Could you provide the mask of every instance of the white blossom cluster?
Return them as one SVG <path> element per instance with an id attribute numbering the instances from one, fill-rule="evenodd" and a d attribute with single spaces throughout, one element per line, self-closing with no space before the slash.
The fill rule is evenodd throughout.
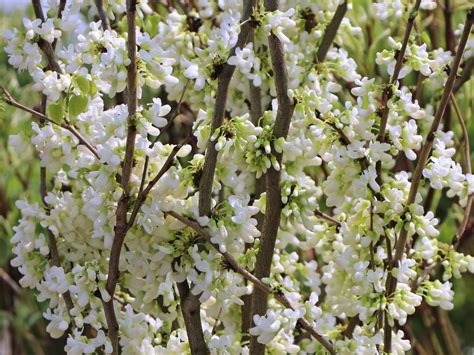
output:
<path id="1" fill-rule="evenodd" d="M 212 354 L 248 353 L 241 329 L 243 301 L 255 287 L 224 264 L 221 254 L 229 253 L 248 271 L 255 267 L 261 232 L 258 219 L 265 211 L 266 193 L 256 196 L 255 183 L 272 168 L 280 172 L 282 212 L 270 276 L 264 281 L 285 295 L 294 309 L 284 307 L 270 296 L 268 313 L 255 316 L 249 332 L 272 353 L 317 353 L 324 350 L 317 340 L 299 336 L 298 319 L 303 318 L 342 354 L 373 354 L 382 350 L 384 339 L 383 318 L 392 326 L 392 353 L 401 355 L 412 348 L 406 334 L 398 329 L 422 302 L 448 310 L 453 308 L 452 278 L 474 269 L 474 258 L 439 240 L 438 218 L 422 204 L 428 189 L 443 190 L 465 207 L 474 191 L 474 176 L 466 173 L 456 152 L 456 133 L 439 128 L 415 203 L 407 205 L 412 176 L 411 169 L 426 136 L 454 54 L 429 47 L 411 35 L 398 79 L 420 74 L 432 100 L 423 106 L 411 87 L 398 80 L 396 85 L 386 85 L 381 78 L 365 77 L 341 39 L 361 32 L 349 9 L 324 62 L 316 63 L 317 45 L 341 1 L 281 1 L 281 10 L 267 13 L 261 6 L 252 13 L 253 39 L 230 55 L 241 27 L 242 1 L 194 1 L 195 7 L 185 15 L 181 7 L 155 12 L 150 1 L 140 0 L 137 16 L 138 97 L 136 149 L 130 183 L 133 200 L 142 190 L 142 173 L 146 164 L 147 180 L 159 173 L 176 145 L 160 139 L 175 116 L 173 106 L 185 107 L 194 119 L 192 130 L 198 143 L 181 146 L 172 164 L 149 193 L 126 237 L 120 260 L 120 277 L 115 295 L 108 294 L 106 285 L 117 207 L 123 191 L 117 177 L 121 173 L 127 137 L 128 108 L 120 99 L 126 93 L 128 59 L 125 0 L 107 1 L 106 14 L 112 26 L 104 31 L 93 1 L 68 0 L 60 18 L 53 0 L 46 21 L 25 19 L 22 27 L 5 32 L 10 65 L 19 71 L 28 71 L 34 82 L 34 89 L 47 97 L 48 114 L 69 123 L 98 151 L 98 160 L 70 131 L 54 125 L 33 123 L 29 137 L 52 181 L 43 206 L 32 201 L 17 201 L 22 217 L 14 228 L 12 264 L 22 273 L 21 286 L 36 289 L 38 301 L 49 301 L 44 317 L 49 321 L 47 330 L 55 339 L 67 333 L 67 354 L 112 353 L 103 303 L 113 299 L 120 333 L 120 346 L 124 354 L 187 354 L 189 346 L 176 284 L 188 279 L 192 294 L 198 296 L 205 340 Z M 289 96 L 296 103 L 287 139 L 272 135 L 278 108 L 275 78 L 268 49 L 268 35 L 276 36 L 283 46 L 289 78 Z M 208 142 L 214 142 L 218 157 L 213 187 L 213 208 L 209 218 L 198 215 L 199 186 Z M 219 72 L 226 63 L 236 68 L 228 93 L 225 122 L 210 134 Z M 376 63 L 384 76 L 393 74 L 402 38 L 387 37 L 388 45 L 376 54 Z M 409 13 L 404 1 L 376 1 L 370 10 L 375 21 L 402 17 Z M 402 228 L 408 231 L 409 243 L 398 266 L 389 271 L 392 249 Z M 250 84 L 261 92 L 262 116 L 255 122 L 249 115 Z M 197 221 L 211 236 L 210 242 L 169 214 L 170 210 Z M 39 46 L 40 40 L 53 44 L 61 73 L 51 70 Z M 381 98 L 386 90 L 391 90 L 386 103 L 389 109 L 385 141 L 379 141 Z M 60 264 L 51 261 L 49 238 L 56 238 Z M 395 293 L 386 295 L 385 287 L 390 271 L 398 283 Z M 419 276 L 438 265 L 442 271 L 442 280 Z M 24 137 L 10 137 L 10 150 L 25 146 Z M 359 319 L 352 335 L 344 334 L 347 325 L 353 318 Z M 436 1 L 422 1 L 423 12 L 435 9 Z M 317 212 L 325 210 L 334 220 L 323 219 Z M 65 293 L 71 295 L 72 310 L 66 304 Z M 159 2 L 162 9 L 175 2 Z M 274 154 L 283 154 L 281 165 Z"/>

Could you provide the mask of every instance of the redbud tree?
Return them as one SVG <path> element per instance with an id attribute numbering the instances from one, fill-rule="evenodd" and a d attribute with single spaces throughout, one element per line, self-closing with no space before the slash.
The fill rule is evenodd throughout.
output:
<path id="1" fill-rule="evenodd" d="M 474 42 L 470 37 L 474 14 L 465 4 L 454 20 L 451 1 L 415 0 L 352 1 L 340 0 L 141 1 L 127 0 L 32 0 L 35 18 L 24 18 L 22 26 L 5 31 L 10 66 L 31 76 L 38 97 L 22 103 L 3 86 L 2 102 L 31 114 L 31 129 L 9 138 L 9 148 L 19 154 L 32 145 L 39 156 L 41 204 L 26 200 L 16 201 L 22 215 L 14 229 L 12 265 L 22 274 L 20 285 L 35 290 L 38 301 L 47 301 L 47 330 L 53 338 L 66 337 L 66 353 L 159 354 L 254 354 L 311 353 L 352 354 L 431 352 L 430 344 L 415 340 L 409 322 L 418 307 L 433 312 L 453 309 L 452 279 L 474 269 L 474 257 L 462 253 L 474 190 L 466 122 L 471 114 L 457 103 L 473 99 L 465 89 L 473 66 Z M 443 194 L 453 201 L 449 212 L 460 226 L 454 234 L 441 240 L 435 202 Z M 430 24 L 440 5 L 450 23 L 443 43 Z M 455 354 L 460 345 L 445 336 L 446 351 Z M 384 29 L 374 39 L 374 26 Z"/>

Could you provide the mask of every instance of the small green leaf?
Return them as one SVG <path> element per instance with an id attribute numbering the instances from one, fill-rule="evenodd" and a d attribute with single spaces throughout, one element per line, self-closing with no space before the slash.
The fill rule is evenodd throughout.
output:
<path id="1" fill-rule="evenodd" d="M 76 116 L 86 111 L 88 102 L 88 100 L 87 96 L 81 95 L 77 96 L 72 96 L 69 100 L 69 114 L 73 116 Z"/>
<path id="2" fill-rule="evenodd" d="M 428 48 L 431 48 L 431 39 L 429 35 L 426 31 L 423 31 L 421 35 L 423 42 L 427 44 Z"/>
<path id="3" fill-rule="evenodd" d="M 147 18 L 147 26 L 148 32 L 152 38 L 153 37 L 158 33 L 158 26 L 161 20 L 160 16 L 158 15 L 152 15 Z"/>
<path id="4" fill-rule="evenodd" d="M 63 119 L 64 111 L 63 102 L 64 101 L 60 100 L 56 102 L 48 105 L 48 113 L 49 117 L 58 123 L 61 123 Z"/>
<path id="5" fill-rule="evenodd" d="M 86 95 L 89 93 L 90 87 L 90 81 L 84 77 L 80 76 L 76 76 L 74 80 L 74 84 L 79 88 L 84 95 Z"/>

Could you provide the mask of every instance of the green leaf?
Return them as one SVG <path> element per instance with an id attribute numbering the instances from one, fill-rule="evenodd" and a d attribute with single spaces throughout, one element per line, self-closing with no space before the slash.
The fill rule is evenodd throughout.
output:
<path id="1" fill-rule="evenodd" d="M 49 117 L 58 123 L 61 123 L 63 119 L 64 113 L 63 101 L 61 100 L 60 100 L 56 102 L 48 105 L 48 113 Z"/>
<path id="2" fill-rule="evenodd" d="M 147 26 L 148 32 L 152 38 L 153 37 L 158 33 L 158 26 L 161 20 L 160 16 L 158 15 L 152 15 L 147 18 Z"/>
<path id="3" fill-rule="evenodd" d="M 87 96 L 83 95 L 78 95 L 80 96 L 72 96 L 69 100 L 69 114 L 75 116 L 76 116 L 86 111 L 88 102 L 88 100 Z"/>
<path id="4" fill-rule="evenodd" d="M 90 81 L 84 77 L 80 76 L 78 76 L 74 78 L 74 83 L 76 87 L 78 87 L 83 94 L 86 95 L 89 93 L 90 89 Z"/>
<path id="5" fill-rule="evenodd" d="M 432 46 L 431 39 L 429 35 L 426 31 L 423 31 L 421 35 L 423 42 L 426 43 L 428 48 L 431 48 Z"/>

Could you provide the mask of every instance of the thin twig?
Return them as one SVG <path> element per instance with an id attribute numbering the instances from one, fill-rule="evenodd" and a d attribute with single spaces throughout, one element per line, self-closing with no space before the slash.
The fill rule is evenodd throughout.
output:
<path id="1" fill-rule="evenodd" d="M 232 270 L 242 276 L 248 281 L 253 283 L 256 287 L 267 295 L 273 295 L 275 299 L 285 307 L 294 311 L 294 309 L 287 297 L 281 292 L 275 290 L 238 263 L 234 257 L 228 253 L 220 251 L 219 246 L 211 241 L 211 237 L 207 231 L 194 220 L 185 217 L 173 211 L 167 212 L 167 214 L 175 218 L 195 231 L 204 239 L 219 253 L 220 253 Z M 325 347 L 331 354 L 335 354 L 335 350 L 331 343 L 315 330 L 307 320 L 303 318 L 299 318 L 298 321 L 301 326 Z"/>
<path id="2" fill-rule="evenodd" d="M 187 80 L 182 92 L 177 105 L 170 114 L 170 118 L 166 126 L 160 130 L 159 135 L 154 138 L 151 142 L 150 149 L 152 149 L 155 145 L 162 133 L 168 129 L 172 124 L 175 118 L 179 115 L 181 106 L 189 81 Z M 143 168 L 141 181 L 138 194 L 140 196 L 145 186 L 146 179 L 148 174 L 149 160 L 148 154 L 145 158 L 144 166 Z"/>
<path id="3" fill-rule="evenodd" d="M 199 189 L 199 212 L 201 216 L 206 216 L 210 214 L 212 197 L 212 189 L 217 161 L 217 151 L 215 147 L 215 142 L 212 138 L 214 133 L 222 124 L 224 117 L 229 87 L 233 74 L 235 70 L 235 66 L 228 64 L 226 60 L 218 77 L 217 91 L 215 104 L 209 140 L 207 146 L 204 164 Z M 229 58 L 235 54 L 237 48 L 242 48 L 245 44 L 254 24 L 249 20 L 252 13 L 257 4 L 256 0 L 246 2 L 241 22 L 240 31 L 236 45 L 232 49 L 229 54 Z"/>
<path id="4" fill-rule="evenodd" d="M 455 93 L 460 89 L 462 88 L 463 84 L 472 78 L 472 73 L 474 66 L 474 58 L 472 57 L 471 57 L 464 63 L 462 67 L 463 69 L 462 73 L 460 77 L 456 79 L 454 86 L 453 92 Z"/>
<path id="5" fill-rule="evenodd" d="M 60 19 L 62 18 L 62 14 L 65 8 L 66 2 L 66 0 L 60 0 L 60 2 L 58 8 L 57 18 Z M 52 46 L 53 50 L 55 50 L 57 43 L 58 39 L 54 39 Z"/>
<path id="6" fill-rule="evenodd" d="M 444 91 L 429 132 L 422 149 L 415 170 L 413 174 L 408 198 L 406 204 L 407 208 L 414 203 L 422 176 L 422 172 L 429 157 L 433 144 L 435 138 L 435 134 L 438 128 L 445 109 L 450 98 L 453 89 L 454 83 L 459 66 L 474 20 L 474 9 L 471 9 L 468 13 L 464 28 L 457 52 L 452 64 L 450 73 L 444 87 Z M 402 228 L 397 242 L 395 248 L 395 254 L 392 261 L 389 266 L 388 275 L 385 288 L 386 292 L 386 297 L 391 297 L 397 286 L 397 280 L 390 271 L 397 266 L 402 257 L 404 252 L 407 240 L 407 229 Z M 385 327 L 384 351 L 388 353 L 391 352 L 391 328 L 387 321 Z"/>
<path id="7" fill-rule="evenodd" d="M 132 174 L 135 145 L 135 141 L 137 132 L 136 123 L 136 112 L 138 103 L 137 96 L 137 65 L 136 26 L 136 12 L 137 0 L 126 0 L 127 12 L 128 38 L 127 40 L 128 56 L 130 63 L 127 70 L 128 115 L 128 129 L 121 178 L 122 195 L 118 203 L 116 213 L 116 223 L 114 229 L 114 239 L 112 245 L 109 259 L 108 274 L 106 285 L 106 289 L 111 298 L 108 302 L 103 301 L 108 328 L 108 335 L 111 341 L 114 355 L 119 354 L 119 326 L 117 321 L 113 304 L 113 298 L 119 277 L 119 264 L 121 251 L 127 231 L 128 226 L 127 219 L 130 197 L 130 179 Z"/>
<path id="8" fill-rule="evenodd" d="M 469 136 L 467 128 L 462 113 L 456 100 L 454 94 L 450 93 L 451 101 L 455 109 L 456 114 L 460 123 L 462 130 L 464 145 L 466 164 L 466 174 L 472 175 L 471 159 L 470 148 Z M 468 224 L 471 217 L 471 212 L 472 204 L 474 197 L 473 193 L 467 197 L 467 200 L 462 223 L 457 232 L 453 240 L 453 244 L 455 247 L 455 249 L 459 249 L 460 244 Z"/>
<path id="9" fill-rule="evenodd" d="M 341 224 L 341 222 L 335 218 L 329 215 L 318 210 L 315 210 L 314 213 L 317 217 L 324 219 L 338 226 L 342 225 Z"/>
<path id="10" fill-rule="evenodd" d="M 144 189 L 139 195 L 137 199 L 129 219 L 127 230 L 133 226 L 139 210 L 145 201 L 149 193 L 159 180 L 171 167 L 174 159 L 176 155 L 182 147 L 190 142 L 193 137 L 191 134 L 182 143 L 175 146 L 160 170 L 157 174 L 147 185 Z"/>
<path id="11" fill-rule="evenodd" d="M 67 130 L 75 136 L 79 140 L 80 144 L 84 145 L 99 161 L 100 159 L 99 155 L 96 150 L 77 130 L 72 124 L 68 123 L 59 123 L 55 121 L 46 115 L 42 113 L 28 107 L 16 101 L 6 89 L 2 85 L 3 97 L 4 101 L 9 105 L 31 114 L 35 117 L 41 121 L 45 121 L 52 124 Z"/>
<path id="12" fill-rule="evenodd" d="M 316 57 L 318 63 L 324 62 L 326 56 L 329 49 L 333 42 L 338 30 L 341 23 L 346 13 L 347 9 L 347 0 L 340 4 L 337 8 L 331 21 L 327 27 L 324 34 L 318 49 Z"/>
<path id="13" fill-rule="evenodd" d="M 410 36 L 421 2 L 421 0 L 417 0 L 412 10 L 411 10 L 405 31 L 401 49 L 400 50 L 397 55 L 396 62 L 393 74 L 387 86 L 383 92 L 382 101 L 384 105 L 381 117 L 379 131 L 377 140 L 383 144 L 386 140 L 385 132 L 388 121 L 389 111 L 389 106 L 388 102 L 393 95 L 393 91 L 391 86 L 398 82 L 399 73 L 400 73 L 404 59 Z M 377 182 L 380 186 L 382 182 L 381 170 L 383 162 L 379 161 L 376 164 L 377 178 L 376 176 Z"/>

